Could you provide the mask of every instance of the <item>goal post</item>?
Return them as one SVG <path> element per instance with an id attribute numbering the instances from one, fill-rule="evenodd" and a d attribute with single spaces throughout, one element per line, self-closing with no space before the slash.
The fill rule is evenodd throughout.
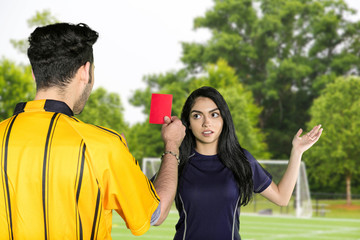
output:
<path id="1" fill-rule="evenodd" d="M 293 201 L 293 206 L 296 217 L 312 217 L 312 205 L 311 198 L 306 170 L 306 164 L 302 161 L 300 165 L 299 172 L 295 188 L 292 195 Z M 273 177 L 273 181 L 278 184 L 285 172 L 287 168 L 288 164 L 288 160 L 257 160 Z"/>
<path id="2" fill-rule="evenodd" d="M 148 157 L 150 158 L 143 158 L 142 163 L 142 170 L 145 175 L 150 179 L 154 176 L 160 167 L 161 160 L 159 159 L 161 158 L 152 158 Z"/>
<path id="3" fill-rule="evenodd" d="M 269 210 L 275 214 L 285 214 L 294 215 L 297 217 L 312 217 L 312 205 L 308 182 L 305 163 L 301 162 L 300 166 L 299 173 L 294 192 L 293 193 L 292 200 L 287 208 L 292 209 L 289 211 L 283 211 L 283 207 L 279 212 L 279 207 L 272 203 L 267 200 L 262 201 L 260 197 L 255 197 L 251 203 L 247 207 L 258 213 L 264 211 Z M 278 184 L 285 172 L 288 164 L 288 160 L 257 160 L 273 177 L 273 181 Z M 142 165 L 142 170 L 149 179 L 153 177 L 159 169 L 161 161 L 160 158 L 143 158 Z"/>

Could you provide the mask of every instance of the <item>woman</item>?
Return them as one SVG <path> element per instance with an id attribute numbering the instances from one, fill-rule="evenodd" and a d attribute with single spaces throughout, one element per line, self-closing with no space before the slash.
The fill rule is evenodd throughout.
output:
<path id="1" fill-rule="evenodd" d="M 186 128 L 186 135 L 180 148 L 180 157 L 178 191 L 175 199 L 180 218 L 176 226 L 176 233 L 174 239 L 201 239 L 212 240 L 240 239 L 239 230 L 239 220 L 240 206 L 245 205 L 250 201 L 253 192 L 259 193 L 277 205 L 284 206 L 288 204 L 295 185 L 303 152 L 310 148 L 319 138 L 322 132 L 321 125 L 316 126 L 308 133 L 301 137 L 302 129 L 298 131 L 292 142 L 293 146 L 287 170 L 278 185 L 273 182 L 270 174 L 262 168 L 250 153 L 241 147 L 237 139 L 231 115 L 227 105 L 220 93 L 216 89 L 209 87 L 202 87 L 191 93 L 184 105 L 182 112 L 181 119 Z"/>

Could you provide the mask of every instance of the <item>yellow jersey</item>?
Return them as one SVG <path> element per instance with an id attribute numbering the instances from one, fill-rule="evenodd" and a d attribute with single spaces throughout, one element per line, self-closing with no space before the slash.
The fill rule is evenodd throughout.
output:
<path id="1" fill-rule="evenodd" d="M 128 150 L 126 143 L 122 137 L 114 131 L 106 128 L 84 123 L 74 117 L 72 111 L 65 103 L 53 100 L 37 100 L 18 104 L 12 117 L 0 123 L 1 150 L 0 225 L 0 239 L 111 239 L 112 215 L 112 209 L 116 210 L 124 220 L 127 226 L 134 235 L 141 235 L 149 229 L 151 216 L 158 206 L 160 200 L 153 185 L 141 171 L 138 163 Z"/>

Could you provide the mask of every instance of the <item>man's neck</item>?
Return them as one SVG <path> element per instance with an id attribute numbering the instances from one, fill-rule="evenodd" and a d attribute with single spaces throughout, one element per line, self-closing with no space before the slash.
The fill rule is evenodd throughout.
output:
<path id="1" fill-rule="evenodd" d="M 37 92 L 34 100 L 38 100 L 47 99 L 55 100 L 65 102 L 73 111 L 74 101 L 69 94 L 66 94 L 66 91 L 63 91 L 58 88 L 53 87 L 51 88 L 50 88 L 39 90 Z"/>

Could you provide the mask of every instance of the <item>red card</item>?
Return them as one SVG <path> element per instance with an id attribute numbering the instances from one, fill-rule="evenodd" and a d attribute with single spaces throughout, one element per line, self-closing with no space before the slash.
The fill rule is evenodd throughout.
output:
<path id="1" fill-rule="evenodd" d="M 149 123 L 158 124 L 163 124 L 164 122 L 164 117 L 167 116 L 171 118 L 171 114 L 172 102 L 173 96 L 170 94 L 154 94 L 156 93 L 152 94 L 150 110 L 150 114 Z"/>

